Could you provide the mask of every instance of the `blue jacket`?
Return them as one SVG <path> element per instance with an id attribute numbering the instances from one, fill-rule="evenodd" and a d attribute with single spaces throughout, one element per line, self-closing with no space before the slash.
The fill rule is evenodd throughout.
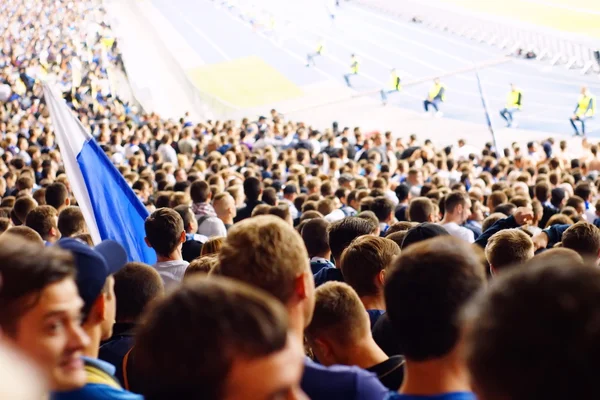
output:
<path id="1" fill-rule="evenodd" d="M 126 391 L 120 385 L 114 376 L 115 368 L 110 364 L 101 360 L 83 357 L 87 376 L 87 382 L 85 386 L 80 389 L 67 392 L 56 392 L 51 395 L 51 400 L 107 400 L 111 399 L 122 400 L 143 400 L 143 396 Z"/>

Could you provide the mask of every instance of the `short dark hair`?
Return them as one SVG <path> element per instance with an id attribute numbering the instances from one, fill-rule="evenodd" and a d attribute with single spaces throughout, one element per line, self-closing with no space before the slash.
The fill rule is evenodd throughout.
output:
<path id="1" fill-rule="evenodd" d="M 190 191 L 190 195 L 194 203 L 202 203 L 207 202 L 211 194 L 210 188 L 209 184 L 205 181 L 201 180 L 197 180 L 191 184 Z"/>
<path id="2" fill-rule="evenodd" d="M 467 331 L 466 342 L 467 365 L 480 392 L 494 398 L 509 398 L 513 400 L 583 398 L 599 398 L 600 390 L 594 372 L 600 350 L 598 315 L 598 305 L 600 301 L 600 272 L 595 265 L 565 264 L 559 260 L 546 259 L 545 262 L 512 271 L 493 282 L 489 290 L 484 293 L 464 313 L 470 327 Z"/>
<path id="3" fill-rule="evenodd" d="M 184 229 L 185 230 L 187 230 L 190 223 L 192 223 L 195 218 L 195 216 L 190 207 L 184 204 L 177 206 L 174 209 L 181 217 L 183 221 Z"/>
<path id="4" fill-rule="evenodd" d="M 468 198 L 468 196 L 466 193 L 459 191 L 455 191 L 448 194 L 444 199 L 444 209 L 447 214 L 453 212 L 458 205 L 465 205 Z"/>
<path id="5" fill-rule="evenodd" d="M 80 208 L 76 206 L 69 206 L 64 209 L 59 213 L 58 218 L 58 223 L 57 225 L 62 237 L 71 237 L 77 234 L 86 232 L 86 223 L 82 212 Z"/>
<path id="6" fill-rule="evenodd" d="M 234 360 L 239 357 L 247 359 L 261 358 L 282 350 L 286 346 L 288 330 L 287 315 L 282 304 L 266 293 L 239 282 L 216 277 L 209 279 L 190 279 L 146 313 L 146 319 L 140 328 L 133 353 L 136 370 L 140 377 L 141 393 L 149 400 L 200 398 L 208 400 L 216 400 L 222 398 L 228 376 Z"/>
<path id="7" fill-rule="evenodd" d="M 390 265 L 395 256 L 400 255 L 400 247 L 392 240 L 370 235 L 356 238 L 344 251 L 342 255 L 340 268 L 345 281 L 356 291 L 359 296 L 368 296 L 377 295 L 380 291 L 375 283 L 375 279 L 380 272 L 387 269 Z"/>
<path id="8" fill-rule="evenodd" d="M 57 209 L 61 207 L 65 202 L 69 195 L 66 187 L 63 183 L 59 182 L 54 182 L 46 187 L 45 200 L 47 205 L 49 205 Z"/>
<path id="9" fill-rule="evenodd" d="M 16 335 L 18 322 L 22 315 L 37 303 L 40 293 L 48 286 L 68 278 L 75 280 L 75 269 L 72 257 L 68 252 L 55 247 L 41 247 L 22 238 L 5 232 L 0 239 L 0 276 L 2 276 L 2 285 L 0 289 L 0 327 L 4 333 L 10 336 Z M 29 295 L 34 297 L 28 299 Z"/>
<path id="10" fill-rule="evenodd" d="M 380 222 L 385 221 L 392 214 L 394 210 L 394 206 L 393 202 L 389 199 L 383 196 L 380 196 L 375 198 L 371 204 L 370 209 L 376 216 Z"/>
<path id="11" fill-rule="evenodd" d="M 319 254 L 322 254 L 329 251 L 329 239 L 328 230 L 330 223 L 322 218 L 314 218 L 305 222 L 302 228 L 301 235 L 308 252 L 309 257 L 313 257 Z"/>
<path id="12" fill-rule="evenodd" d="M 430 215 L 434 213 L 434 207 L 433 203 L 429 198 L 425 197 L 418 197 L 412 199 L 408 207 L 408 217 L 411 222 L 419 222 L 417 223 L 429 222 Z"/>
<path id="13" fill-rule="evenodd" d="M 263 191 L 262 196 L 262 201 L 269 205 L 274 206 L 277 204 L 277 193 L 273 187 L 268 187 Z"/>
<path id="14" fill-rule="evenodd" d="M 410 191 L 410 187 L 406 184 L 401 184 L 396 187 L 395 192 L 396 195 L 400 203 L 404 201 L 409 197 Z"/>
<path id="15" fill-rule="evenodd" d="M 589 183 L 588 182 L 584 182 L 582 181 L 577 184 L 574 190 L 574 195 L 579 197 L 586 201 L 588 200 L 592 193 L 592 189 Z"/>
<path id="16" fill-rule="evenodd" d="M 262 183 L 255 177 L 249 177 L 244 180 L 243 187 L 246 198 L 250 201 L 257 201 L 260 195 L 262 188 Z"/>
<path id="17" fill-rule="evenodd" d="M 537 183 L 534 189 L 534 194 L 536 199 L 537 199 L 542 203 L 547 201 L 550 197 L 550 187 L 548 183 L 544 181 Z"/>
<path id="18" fill-rule="evenodd" d="M 360 236 L 370 234 L 373 232 L 373 227 L 372 222 L 358 217 L 347 217 L 335 222 L 330 225 L 328 231 L 330 249 L 335 260 L 340 260 L 342 253 L 354 239 Z"/>
<path id="19" fill-rule="evenodd" d="M 14 225 L 24 225 L 26 220 L 27 215 L 38 205 L 32 198 L 28 196 L 24 196 L 19 198 L 15 200 L 11 214 L 11 219 Z"/>
<path id="20" fill-rule="evenodd" d="M 585 222 L 579 222 L 569 227 L 563 234 L 561 240 L 564 247 L 574 250 L 583 256 L 599 257 L 600 251 L 600 230 L 592 224 Z"/>
<path id="21" fill-rule="evenodd" d="M 39 206 L 30 211 L 27 215 L 25 225 L 36 231 L 44 240 L 48 240 L 49 233 L 52 228 L 58 229 L 57 222 L 54 218 L 57 217 L 58 213 L 54 207 L 47 205 Z"/>
<path id="22" fill-rule="evenodd" d="M 161 256 L 168 256 L 179 246 L 181 234 L 184 230 L 183 220 L 179 214 L 172 209 L 166 208 L 159 208 L 146 218 L 145 223 L 145 229 L 146 237 L 151 247 Z"/>
<path id="23" fill-rule="evenodd" d="M 135 322 L 139 319 L 147 305 L 154 299 L 163 293 L 163 282 L 157 271 L 149 265 L 139 262 L 130 262 L 113 275 L 115 282 L 114 289 L 117 305 L 116 320 L 119 322 Z"/>
<path id="24" fill-rule="evenodd" d="M 495 213 L 501 213 L 510 216 L 513 214 L 517 207 L 517 206 L 511 203 L 503 203 L 495 207 L 494 212 Z"/>
<path id="25" fill-rule="evenodd" d="M 386 277 L 385 294 L 387 313 L 396 333 L 398 342 L 407 360 L 422 361 L 443 357 L 454 348 L 460 336 L 460 328 L 459 314 L 462 308 L 485 283 L 485 270 L 480 258 L 469 244 L 460 239 L 449 236 L 445 236 L 419 242 L 407 247 L 393 263 Z"/>

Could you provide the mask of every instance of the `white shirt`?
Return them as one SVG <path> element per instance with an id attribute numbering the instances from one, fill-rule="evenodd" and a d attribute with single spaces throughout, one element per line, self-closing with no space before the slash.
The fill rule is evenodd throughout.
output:
<path id="1" fill-rule="evenodd" d="M 178 163 L 177 154 L 173 147 L 169 145 L 165 144 L 161 144 L 158 148 L 157 151 L 163 158 L 164 162 L 169 162 L 177 167 Z"/>
<path id="2" fill-rule="evenodd" d="M 449 233 L 451 235 L 460 239 L 462 239 L 470 243 L 474 243 L 474 233 L 470 230 L 466 228 L 462 227 L 457 224 L 452 222 L 453 223 L 441 224 Z"/>
<path id="3" fill-rule="evenodd" d="M 163 281 L 166 288 L 177 285 L 182 281 L 185 271 L 189 264 L 187 261 L 181 260 L 171 260 L 173 261 L 158 262 L 153 266 L 157 271 L 161 277 Z"/>
<path id="4" fill-rule="evenodd" d="M 222 220 L 217 217 L 209 217 L 201 222 L 198 228 L 198 234 L 203 235 L 210 238 L 211 236 L 226 237 L 227 235 L 227 231 L 225 226 Z"/>

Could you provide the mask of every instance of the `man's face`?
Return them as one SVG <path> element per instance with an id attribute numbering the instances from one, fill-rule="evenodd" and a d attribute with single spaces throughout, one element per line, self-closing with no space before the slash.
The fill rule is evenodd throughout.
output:
<path id="1" fill-rule="evenodd" d="M 40 294 L 34 307 L 30 308 L 19 320 L 15 336 L 9 338 L 20 349 L 38 364 L 49 380 L 51 389 L 55 391 L 61 391 L 72 390 L 83 386 L 86 381 L 86 375 L 81 357 L 84 347 L 89 344 L 89 339 L 81 327 L 81 309 L 84 303 L 79 296 L 77 288 L 71 277 L 45 287 Z M 33 302 L 37 299 L 33 296 L 28 300 Z"/>
<path id="2" fill-rule="evenodd" d="M 472 204 L 470 199 L 467 199 L 467 200 L 463 208 L 461 216 L 461 221 L 462 223 L 466 222 L 468 218 L 471 214 L 471 208 Z"/>
<path id="3" fill-rule="evenodd" d="M 252 359 L 236 358 L 232 366 L 227 379 L 224 400 L 242 399 L 251 400 L 307 400 L 308 398 L 300 388 L 300 382 L 304 368 L 303 363 L 304 356 L 299 339 L 289 335 L 285 348 L 264 358 Z"/>

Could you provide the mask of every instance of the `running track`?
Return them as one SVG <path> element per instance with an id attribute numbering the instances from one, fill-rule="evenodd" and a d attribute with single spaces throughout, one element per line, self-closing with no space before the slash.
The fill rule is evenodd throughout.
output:
<path id="1" fill-rule="evenodd" d="M 306 0 L 299 2 L 288 0 L 254 0 L 255 10 L 267 10 L 276 16 L 274 33 L 256 33 L 240 18 L 238 10 L 220 6 L 216 0 L 152 0 L 154 4 L 182 35 L 207 65 L 252 55 L 258 56 L 276 68 L 297 85 L 303 86 L 329 80 L 343 84 L 342 75 L 347 72 L 351 52 L 358 54 L 361 61 L 361 75 L 352 80 L 355 91 L 366 91 L 389 85 L 389 70 L 394 67 L 401 71 L 403 82 L 449 72 L 498 59 L 504 55 L 500 50 L 451 35 L 432 30 L 365 9 L 344 1 L 338 10 L 335 23 L 331 23 L 328 14 L 328 5 L 321 0 Z M 519 128 L 569 135 L 573 132 L 568 120 L 573 111 L 581 85 L 587 85 L 595 94 L 600 95 L 600 80 L 597 75 L 583 76 L 577 70 L 569 71 L 560 66 L 552 67 L 537 61 L 517 60 L 481 70 L 480 74 L 493 122 L 498 127 L 505 125 L 497 113 L 504 105 L 509 83 L 514 82 L 524 91 L 524 111 L 518 115 Z M 485 123 L 481 110 L 481 102 L 474 73 L 464 73 L 443 79 L 447 88 L 447 100 L 443 107 L 445 117 L 470 122 Z M 390 105 L 418 111 L 422 110 L 422 102 L 431 84 L 427 82 L 405 88 L 402 92 L 391 94 L 389 101 Z M 317 59 L 317 68 L 305 68 L 306 53 L 314 51 L 319 36 L 326 41 L 326 53 Z M 600 117 L 588 124 L 588 135 L 600 137 Z"/>

